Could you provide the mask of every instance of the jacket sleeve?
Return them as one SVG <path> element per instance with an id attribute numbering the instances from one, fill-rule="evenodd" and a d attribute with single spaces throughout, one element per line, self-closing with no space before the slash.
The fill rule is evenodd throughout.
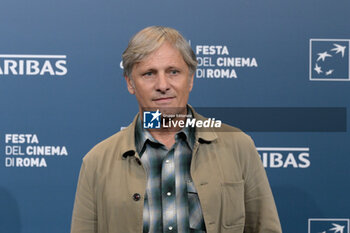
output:
<path id="1" fill-rule="evenodd" d="M 256 150 L 254 143 L 250 137 L 249 138 L 250 142 L 248 148 L 248 160 L 244 168 L 245 172 L 245 192 L 244 196 L 245 200 L 245 214 L 246 212 L 245 228 L 244 233 L 280 233 L 282 232 L 278 215 L 273 196 L 267 177 L 265 170 L 263 166 L 260 158 Z"/>
<path id="2" fill-rule="evenodd" d="M 77 187 L 75 200 L 72 218 L 71 233 L 97 233 L 97 217 L 96 200 L 94 188 L 94 168 L 87 165 L 86 161 L 83 161 L 81 168 Z"/>

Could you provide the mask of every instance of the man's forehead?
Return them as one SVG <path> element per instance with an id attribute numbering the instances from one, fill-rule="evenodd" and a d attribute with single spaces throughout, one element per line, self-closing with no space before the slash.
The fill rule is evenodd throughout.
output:
<path id="1" fill-rule="evenodd" d="M 149 68 L 164 67 L 173 67 L 184 66 L 184 64 L 187 68 L 187 65 L 182 55 L 178 49 L 173 47 L 174 46 L 163 46 L 162 44 L 162 46 L 145 57 L 142 60 L 135 63 L 133 68 L 139 68 L 141 67 L 146 69 Z"/>

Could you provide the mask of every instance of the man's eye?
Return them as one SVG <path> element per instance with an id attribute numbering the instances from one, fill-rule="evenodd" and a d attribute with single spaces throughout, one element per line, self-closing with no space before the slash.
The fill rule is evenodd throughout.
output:
<path id="1" fill-rule="evenodd" d="M 148 77 L 152 76 L 153 72 L 147 72 L 143 74 L 144 77 Z"/>
<path id="2" fill-rule="evenodd" d="M 179 71 L 177 70 L 172 70 L 171 69 L 170 74 L 175 75 L 179 73 Z"/>

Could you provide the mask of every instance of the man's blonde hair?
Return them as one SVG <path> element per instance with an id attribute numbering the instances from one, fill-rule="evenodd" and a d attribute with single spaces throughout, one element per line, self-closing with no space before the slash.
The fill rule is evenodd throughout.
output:
<path id="1" fill-rule="evenodd" d="M 185 39 L 178 31 L 174 29 L 169 27 L 157 26 L 151 26 L 146 28 L 145 28 L 132 37 L 129 42 L 128 46 L 122 55 L 124 71 L 124 76 L 131 77 L 133 65 L 139 62 L 151 53 L 158 49 L 164 42 L 168 42 L 177 49 L 181 54 L 185 62 L 188 66 L 191 77 L 195 73 L 197 65 L 197 62 L 195 54 L 189 44 Z"/>

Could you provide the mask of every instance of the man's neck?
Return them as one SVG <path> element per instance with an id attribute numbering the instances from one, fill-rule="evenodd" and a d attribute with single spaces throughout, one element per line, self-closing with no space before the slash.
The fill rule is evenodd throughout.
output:
<path id="1" fill-rule="evenodd" d="M 175 136 L 178 131 L 174 131 L 172 130 L 166 131 L 162 130 L 156 131 L 150 130 L 151 135 L 158 141 L 163 144 L 169 149 L 175 144 Z"/>

